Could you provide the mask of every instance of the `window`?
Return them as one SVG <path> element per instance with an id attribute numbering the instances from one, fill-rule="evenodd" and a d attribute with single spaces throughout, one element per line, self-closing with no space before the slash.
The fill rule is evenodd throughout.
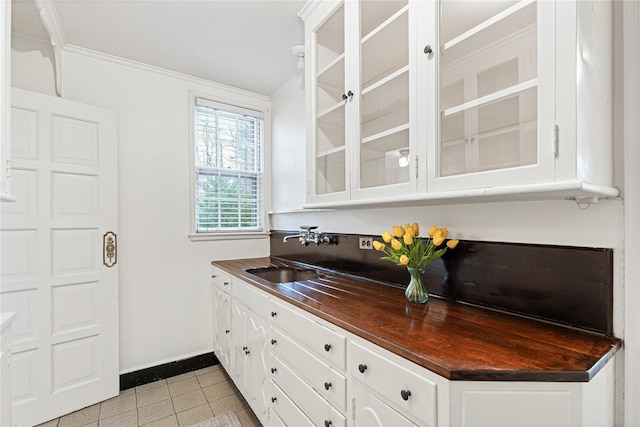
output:
<path id="1" fill-rule="evenodd" d="M 195 180 L 195 233 L 253 232 L 262 232 L 264 220 L 263 207 L 263 116 L 261 112 L 216 102 L 201 98 L 195 98 L 193 138 L 194 144 Z"/>

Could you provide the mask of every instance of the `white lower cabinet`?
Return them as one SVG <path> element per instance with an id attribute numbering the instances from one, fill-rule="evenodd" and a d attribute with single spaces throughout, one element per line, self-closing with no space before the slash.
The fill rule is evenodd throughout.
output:
<path id="1" fill-rule="evenodd" d="M 608 361 L 590 382 L 450 381 L 422 367 L 238 279 L 219 277 L 219 283 L 214 287 L 216 352 L 223 366 L 264 426 L 368 427 L 373 426 L 468 427 L 615 426 L 614 358 Z M 232 348 L 225 351 L 225 338 Z"/>
<path id="2" fill-rule="evenodd" d="M 234 382 L 254 412 L 260 420 L 267 419 L 267 388 L 266 384 L 267 378 L 266 374 L 267 366 L 267 323 L 263 318 L 252 311 L 243 304 L 234 300 L 232 304 L 233 346 L 232 356 L 234 368 L 232 376 Z"/>

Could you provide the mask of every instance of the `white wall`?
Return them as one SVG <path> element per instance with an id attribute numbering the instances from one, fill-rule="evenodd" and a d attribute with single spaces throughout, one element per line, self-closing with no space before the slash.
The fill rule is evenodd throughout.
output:
<path id="1" fill-rule="evenodd" d="M 160 71 L 156 72 L 144 67 L 136 67 L 116 59 L 108 60 L 77 50 L 63 52 L 63 98 L 116 110 L 118 116 L 119 246 L 120 370 L 124 373 L 212 351 L 212 309 L 210 285 L 210 262 L 214 260 L 268 255 L 268 239 L 207 242 L 191 242 L 187 237 L 190 225 L 189 200 L 189 91 L 216 96 L 232 96 L 249 102 L 257 99 L 251 94 Z M 15 85 L 32 91 L 48 87 L 46 80 L 53 75 L 46 70 L 35 71 L 31 53 L 13 52 Z M 260 96 L 259 101 L 268 103 L 268 99 Z M 28 72 L 32 78 L 21 78 Z"/>

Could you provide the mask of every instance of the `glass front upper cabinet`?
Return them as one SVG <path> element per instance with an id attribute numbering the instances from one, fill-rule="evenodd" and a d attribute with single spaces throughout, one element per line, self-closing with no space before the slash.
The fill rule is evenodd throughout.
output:
<path id="1" fill-rule="evenodd" d="M 438 179 L 450 177 L 472 176 L 477 185 L 493 184 L 491 172 L 500 170 L 536 168 L 540 162 L 538 146 L 539 77 L 538 72 L 538 2 L 530 0 L 512 1 L 480 1 L 442 0 L 439 4 L 439 70 L 438 89 L 439 139 L 435 174 Z M 462 187 L 469 187 L 468 180 Z"/>
<path id="2" fill-rule="evenodd" d="M 409 49 L 409 6 L 407 0 L 392 0 L 388 1 L 360 1 L 359 15 L 360 23 L 359 40 L 360 58 L 360 118 L 359 141 L 356 155 L 358 160 L 357 190 L 368 189 L 406 183 L 410 182 L 410 172 L 414 166 L 410 153 L 410 72 Z"/>

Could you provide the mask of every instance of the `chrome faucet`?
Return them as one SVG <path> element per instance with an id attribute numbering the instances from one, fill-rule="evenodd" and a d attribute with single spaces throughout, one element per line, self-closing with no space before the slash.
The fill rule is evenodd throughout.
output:
<path id="1" fill-rule="evenodd" d="M 298 238 L 299 243 L 304 246 L 308 246 L 311 242 L 318 246 L 323 243 L 329 244 L 331 242 L 331 238 L 328 236 L 322 236 L 320 232 L 315 231 L 317 228 L 317 226 L 308 226 L 300 226 L 300 233 L 296 235 L 288 235 L 283 238 L 283 243 L 292 238 Z"/>

